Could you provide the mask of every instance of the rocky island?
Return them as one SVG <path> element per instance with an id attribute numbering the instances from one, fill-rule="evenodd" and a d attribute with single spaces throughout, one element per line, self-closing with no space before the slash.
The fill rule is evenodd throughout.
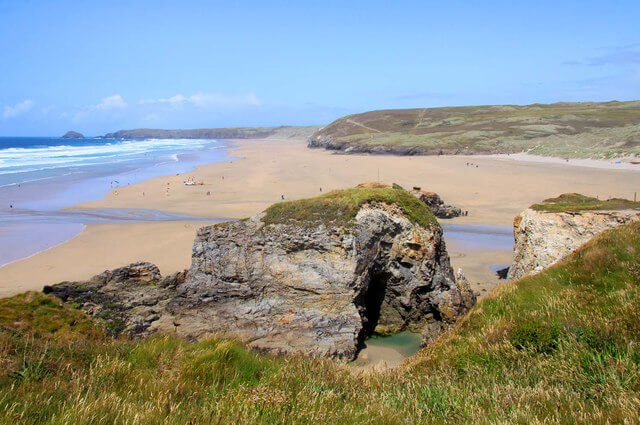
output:
<path id="1" fill-rule="evenodd" d="M 62 138 L 67 139 L 81 139 L 85 137 L 84 135 L 78 132 L 74 131 L 67 131 L 62 137 Z"/>
<path id="2" fill-rule="evenodd" d="M 74 303 L 90 314 L 106 321 L 113 332 L 139 336 L 155 333 L 171 333 L 187 339 L 197 339 L 217 335 L 239 339 L 255 350 L 274 353 L 295 353 L 353 359 L 372 332 L 390 333 L 408 329 L 422 334 L 425 343 L 435 337 L 473 306 L 475 298 L 464 278 L 454 276 L 439 225 L 430 209 L 409 191 L 384 185 L 368 184 L 351 189 L 331 192 L 319 197 L 275 204 L 262 213 L 248 219 L 205 227 L 199 230 L 193 248 L 191 269 L 162 279 L 156 266 L 146 263 L 139 263 L 99 275 L 87 282 L 67 282 L 45 288 L 45 292 Z"/>

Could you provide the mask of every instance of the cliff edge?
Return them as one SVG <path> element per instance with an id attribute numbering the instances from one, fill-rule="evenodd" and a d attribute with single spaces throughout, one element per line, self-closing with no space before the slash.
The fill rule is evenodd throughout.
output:
<path id="1" fill-rule="evenodd" d="M 531 206 L 517 216 L 514 221 L 514 259 L 507 276 L 508 279 L 516 279 L 542 270 L 554 264 L 603 231 L 640 219 L 640 203 L 621 199 L 602 200 L 574 193 L 561 195 Z"/>

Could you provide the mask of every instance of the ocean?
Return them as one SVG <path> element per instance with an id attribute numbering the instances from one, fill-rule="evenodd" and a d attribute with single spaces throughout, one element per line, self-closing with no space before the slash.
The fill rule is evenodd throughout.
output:
<path id="1" fill-rule="evenodd" d="M 78 203 L 100 199 L 114 189 L 158 176 L 189 172 L 201 164 L 232 160 L 225 151 L 227 141 L 195 139 L 162 139 L 128 140 L 90 138 L 86 139 L 72 139 L 37 137 L 0 137 L 0 266 L 24 258 L 68 240 L 80 233 L 86 224 L 95 222 L 169 220 L 193 219 L 193 217 L 149 211 L 132 211 L 116 210 L 86 211 L 64 210 Z"/>

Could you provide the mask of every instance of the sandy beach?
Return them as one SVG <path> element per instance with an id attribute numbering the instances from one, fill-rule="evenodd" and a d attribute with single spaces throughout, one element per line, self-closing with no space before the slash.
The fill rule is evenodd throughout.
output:
<path id="1" fill-rule="evenodd" d="M 155 178 L 111 192 L 103 200 L 77 205 L 76 208 L 140 208 L 212 218 L 243 218 L 258 212 L 284 197 L 288 200 L 309 197 L 368 181 L 394 182 L 406 187 L 418 186 L 439 193 L 445 201 L 468 211 L 468 216 L 445 221 L 449 223 L 510 226 L 515 215 L 534 202 L 566 192 L 578 192 L 602 198 L 615 197 L 633 198 L 635 191 L 640 191 L 640 170 L 619 169 L 613 164 L 609 167 L 571 166 L 558 161 L 528 161 L 526 157 L 507 160 L 503 158 L 464 156 L 417 156 L 413 157 L 356 155 L 337 155 L 327 151 L 308 149 L 303 140 L 267 140 L 235 141 L 230 153 L 234 160 L 201 166 L 191 173 Z M 164 275 L 189 267 L 192 240 L 196 230 L 204 222 L 175 222 L 92 224 L 72 240 L 31 257 L 0 268 L 0 296 L 7 296 L 27 290 L 39 290 L 45 284 L 66 280 L 84 279 L 102 271 L 135 261 L 146 260 L 156 263 Z M 486 262 L 503 263 L 509 258 L 504 251 L 494 253 L 481 251 L 465 252 L 456 247 L 450 247 L 453 267 L 463 267 L 471 280 L 487 278 Z M 183 185 L 188 177 L 201 184 L 190 186 Z"/>

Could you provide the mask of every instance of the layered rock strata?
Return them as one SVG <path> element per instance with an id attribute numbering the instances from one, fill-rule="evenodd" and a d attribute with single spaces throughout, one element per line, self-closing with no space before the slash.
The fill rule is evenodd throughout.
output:
<path id="1" fill-rule="evenodd" d="M 517 216 L 514 221 L 514 260 L 508 272 L 507 279 L 516 279 L 542 270 L 554 264 L 603 231 L 640 219 L 640 210 L 632 209 L 623 210 L 565 211 L 556 212 L 539 211 L 529 208 Z"/>

